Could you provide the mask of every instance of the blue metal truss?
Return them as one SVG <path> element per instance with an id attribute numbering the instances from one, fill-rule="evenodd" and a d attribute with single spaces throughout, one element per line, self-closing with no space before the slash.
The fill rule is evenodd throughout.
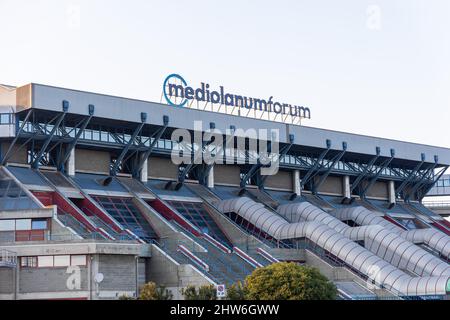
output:
<path id="1" fill-rule="evenodd" d="M 326 140 L 326 148 L 319 156 L 312 167 L 311 167 L 301 181 L 301 188 L 303 189 L 306 184 L 318 173 L 318 167 L 319 169 L 322 164 L 323 166 L 322 162 L 330 150 L 331 148 L 331 140 Z"/>
<path id="2" fill-rule="evenodd" d="M 410 173 L 408 176 L 401 184 L 396 190 L 396 193 L 399 197 L 402 193 L 402 192 L 414 178 L 419 171 L 420 169 L 423 165 L 425 163 L 426 157 L 424 153 L 422 153 L 421 156 L 421 160 L 416 166 Z"/>
<path id="3" fill-rule="evenodd" d="M 150 142 L 152 138 L 153 140 L 150 144 L 150 145 L 143 153 L 139 154 L 136 158 L 136 162 L 133 169 L 133 177 L 137 178 L 138 177 L 139 177 L 144 165 L 146 160 L 149 158 L 158 142 L 159 141 L 166 130 L 168 126 L 169 122 L 169 117 L 167 116 L 163 116 L 163 126 L 156 131 L 149 139 Z"/>
<path id="4" fill-rule="evenodd" d="M 67 113 L 69 108 L 69 104 L 68 101 L 63 101 L 63 113 L 57 118 L 56 122 L 53 127 L 46 139 L 40 150 L 31 162 L 31 167 L 35 169 L 39 167 L 40 162 L 48 146 L 52 140 L 56 132 L 59 128 Z"/>
<path id="5" fill-rule="evenodd" d="M 136 129 L 135 129 L 133 134 L 126 145 L 125 146 L 119 156 L 116 160 L 110 171 L 110 176 L 115 176 L 117 173 L 119 168 L 122 164 L 123 159 L 130 149 L 131 145 L 136 141 L 136 139 L 140 133 L 146 122 L 147 117 L 147 113 L 141 113 L 141 122 Z"/>
<path id="6" fill-rule="evenodd" d="M 364 168 L 363 172 L 359 175 L 358 176 L 352 184 L 350 190 L 350 196 L 354 191 L 368 174 L 371 172 L 375 163 L 379 158 L 380 157 L 381 149 L 378 147 L 376 147 L 376 154 L 371 160 Z"/>
<path id="7" fill-rule="evenodd" d="M 380 177 L 382 173 L 391 163 L 395 157 L 395 150 L 393 149 L 391 149 L 391 157 L 388 159 L 384 161 L 384 162 L 378 170 L 376 174 L 370 180 L 367 185 L 361 193 L 361 195 L 360 193 L 361 198 L 365 198 L 366 195 L 378 180 Z"/>
<path id="8" fill-rule="evenodd" d="M 347 143 L 343 142 L 342 146 L 343 150 L 334 157 L 331 161 L 328 167 L 325 172 L 321 175 L 319 181 L 315 184 L 313 180 L 312 186 L 312 190 L 313 194 L 317 194 L 317 192 L 328 177 L 338 161 L 340 161 L 345 154 L 347 150 Z"/>

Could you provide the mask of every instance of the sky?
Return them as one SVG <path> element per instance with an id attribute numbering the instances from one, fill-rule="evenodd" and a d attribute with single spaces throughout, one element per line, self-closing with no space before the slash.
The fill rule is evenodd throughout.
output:
<path id="1" fill-rule="evenodd" d="M 434 145 L 450 147 L 450 0 L 280 0 L 276 1 L 254 0 L 200 1 L 114 0 L 0 0 L 0 83 L 20 86 L 32 82 L 159 102 L 165 77 L 172 73 L 179 73 L 193 86 L 203 82 L 210 83 L 212 87 L 223 85 L 228 92 L 261 98 L 273 96 L 281 101 L 311 108 L 312 119 L 303 121 L 303 125 Z"/>

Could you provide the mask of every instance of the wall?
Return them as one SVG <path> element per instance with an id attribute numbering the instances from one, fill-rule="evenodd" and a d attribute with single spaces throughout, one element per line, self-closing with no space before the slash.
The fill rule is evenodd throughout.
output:
<path id="1" fill-rule="evenodd" d="M 379 181 L 375 183 L 366 195 L 367 197 L 380 198 L 384 199 L 388 199 L 388 183 Z M 367 184 L 363 184 L 364 188 Z"/>
<path id="2" fill-rule="evenodd" d="M 281 189 L 289 191 L 293 191 L 292 173 L 287 171 L 279 171 L 276 175 L 270 176 L 268 176 L 265 182 L 265 187 L 268 188 Z"/>
<path id="3" fill-rule="evenodd" d="M 100 151 L 96 151 L 84 149 L 75 149 L 75 169 L 82 171 L 88 171 L 98 173 L 104 173 L 109 174 L 110 155 L 108 152 Z"/>
<path id="4" fill-rule="evenodd" d="M 8 162 L 11 163 L 27 164 L 27 149 L 26 147 L 19 149 L 20 144 L 16 144 L 12 149 L 9 156 Z M 11 143 L 5 142 L 1 144 L 1 149 L 2 155 L 5 155 Z"/>
<path id="5" fill-rule="evenodd" d="M 214 179 L 216 184 L 226 184 L 238 186 L 240 185 L 240 169 L 238 166 L 230 165 L 215 165 L 214 168 Z"/>
<path id="6" fill-rule="evenodd" d="M 148 178 L 163 178 L 167 179 L 176 180 L 178 176 L 178 166 L 173 163 L 170 158 L 166 158 L 150 157 L 148 161 Z"/>
<path id="7" fill-rule="evenodd" d="M 328 176 L 324 183 L 322 185 L 319 189 L 318 192 L 327 194 L 342 195 L 343 195 L 343 186 L 342 177 L 338 177 Z M 319 181 L 320 177 L 316 177 L 315 180 L 316 182 Z"/>

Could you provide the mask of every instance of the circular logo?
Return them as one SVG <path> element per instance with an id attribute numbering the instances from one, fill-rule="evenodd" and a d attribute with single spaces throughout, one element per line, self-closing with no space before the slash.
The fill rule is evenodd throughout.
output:
<path id="1" fill-rule="evenodd" d="M 172 79 L 176 79 L 179 83 L 180 81 L 182 85 L 186 87 L 188 85 L 187 84 L 183 77 L 177 74 L 169 74 L 171 75 L 167 76 L 163 84 L 163 93 L 166 100 L 168 104 L 174 106 L 179 107 L 183 107 L 187 104 L 187 100 L 188 99 L 184 98 L 181 103 L 179 103 L 173 102 L 170 98 L 171 94 L 170 91 L 168 95 L 167 90 L 168 85 L 169 87 L 169 81 Z"/>

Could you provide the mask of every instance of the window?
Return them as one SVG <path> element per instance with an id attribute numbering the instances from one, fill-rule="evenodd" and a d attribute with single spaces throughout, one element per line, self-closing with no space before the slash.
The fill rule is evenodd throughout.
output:
<path id="1" fill-rule="evenodd" d="M 20 230 L 18 231 L 25 230 L 31 230 L 31 219 L 20 219 L 16 220 L 16 230 Z"/>
<path id="2" fill-rule="evenodd" d="M 85 266 L 87 262 L 86 260 L 86 256 L 84 255 L 74 255 L 72 256 L 71 257 L 71 265 L 74 266 Z"/>
<path id="3" fill-rule="evenodd" d="M 52 267 L 54 266 L 53 257 L 54 256 L 39 256 L 38 259 L 38 267 Z"/>
<path id="4" fill-rule="evenodd" d="M 32 230 L 46 230 L 47 228 L 47 220 L 32 220 L 31 227 Z"/>
<path id="5" fill-rule="evenodd" d="M 20 266 L 23 267 L 29 268 L 33 268 L 37 267 L 37 257 L 21 257 L 20 262 Z"/>
<path id="6" fill-rule="evenodd" d="M 15 220 L 0 220 L 0 231 L 14 231 L 15 229 Z"/>
<path id="7" fill-rule="evenodd" d="M 59 256 L 54 256 L 54 267 L 65 267 L 70 266 L 70 260 L 71 260 L 69 255 L 63 255 Z"/>
<path id="8" fill-rule="evenodd" d="M 3 124 L 10 124 L 11 122 L 11 115 L 9 114 L 0 114 L 0 123 Z"/>

